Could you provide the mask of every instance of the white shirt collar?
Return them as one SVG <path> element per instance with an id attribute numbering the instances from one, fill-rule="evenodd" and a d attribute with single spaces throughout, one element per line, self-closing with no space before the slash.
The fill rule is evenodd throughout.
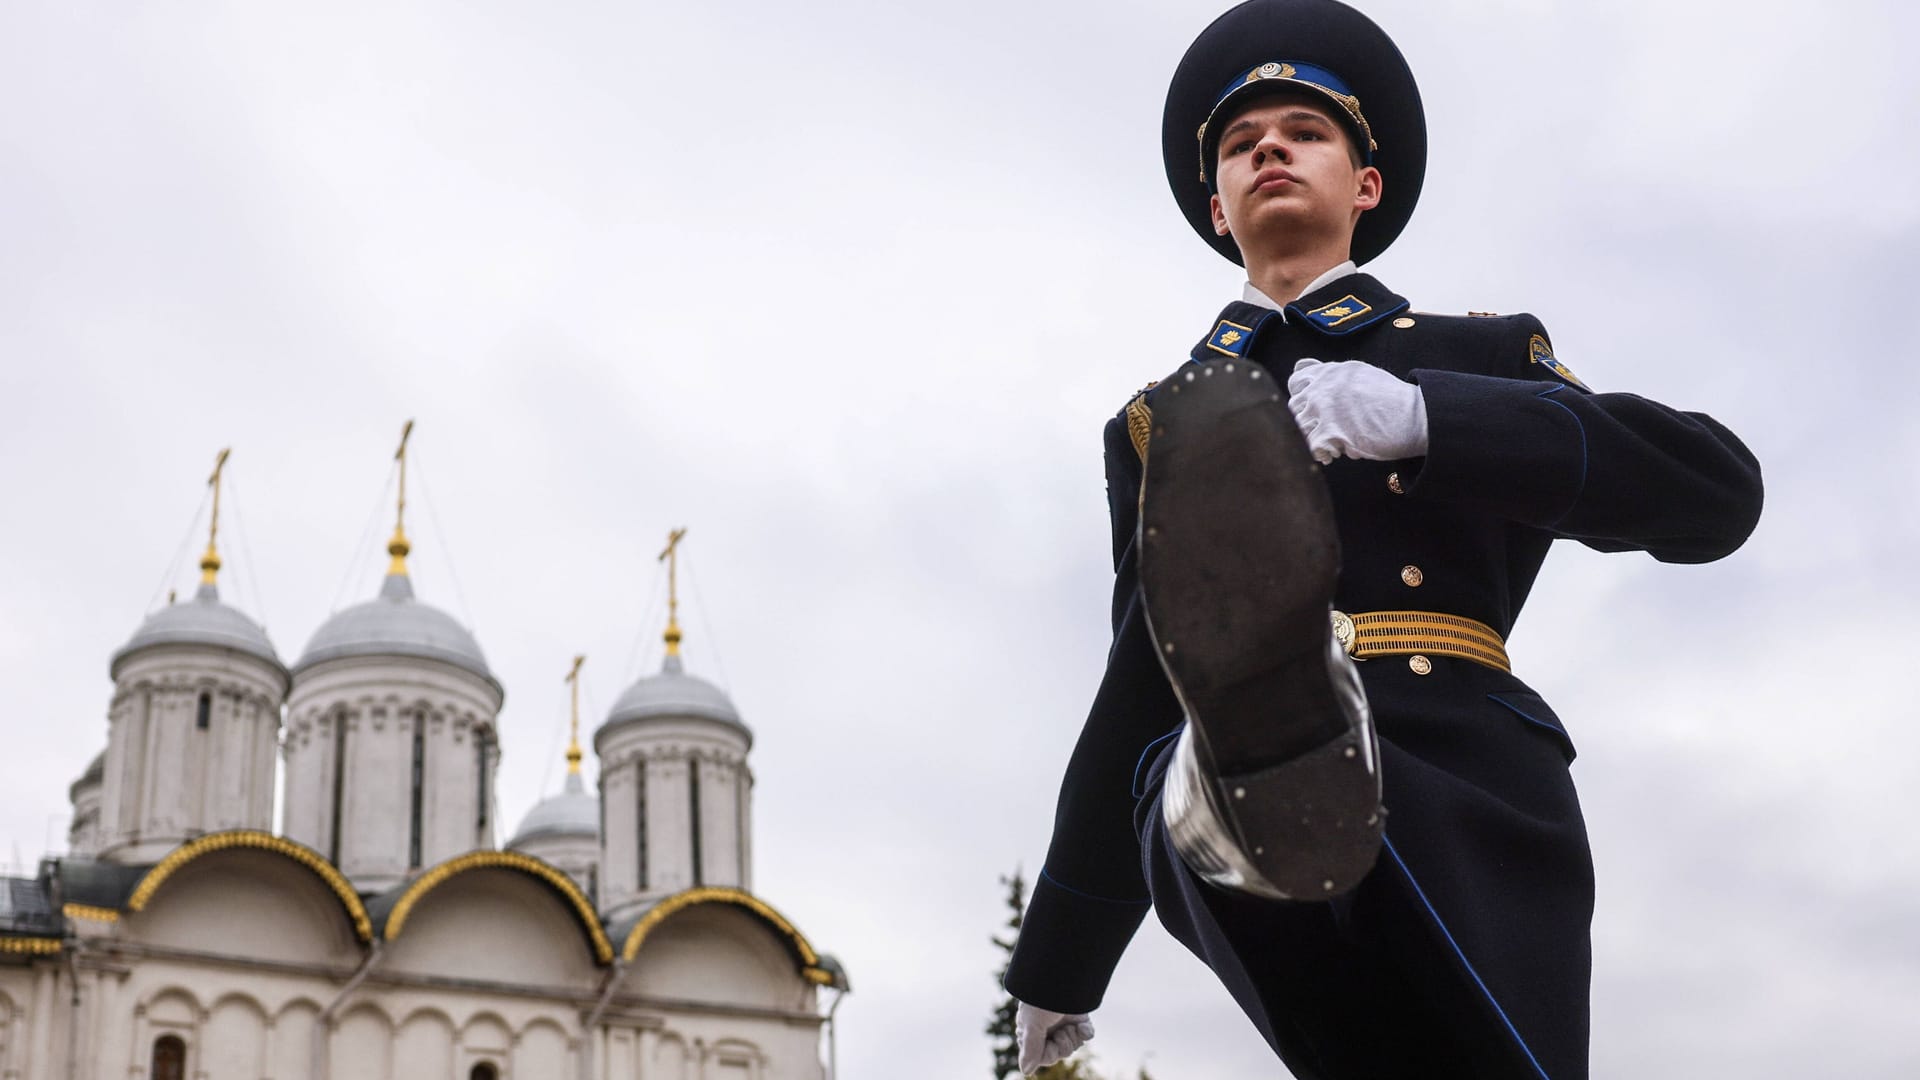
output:
<path id="1" fill-rule="evenodd" d="M 1330 269 L 1315 279 L 1302 289 L 1298 296 L 1305 296 L 1334 281 L 1357 272 L 1357 265 L 1351 259 Z M 1280 312 L 1284 322 L 1286 315 L 1283 304 L 1273 300 L 1249 281 L 1243 286 L 1242 302 Z"/>

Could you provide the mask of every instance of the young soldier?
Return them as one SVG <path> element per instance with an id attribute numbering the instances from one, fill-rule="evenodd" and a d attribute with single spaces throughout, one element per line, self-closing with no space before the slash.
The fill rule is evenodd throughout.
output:
<path id="1" fill-rule="evenodd" d="M 1250 0 L 1216 20 L 1191 46 L 1171 82 L 1162 136 L 1169 183 L 1195 230 L 1249 273 L 1243 300 L 1226 305 L 1182 368 L 1130 401 L 1105 431 L 1116 575 L 1109 665 L 1061 787 L 1053 838 L 1005 984 L 1021 1005 L 1022 1068 L 1030 1072 L 1084 1043 L 1113 967 L 1148 908 L 1215 973 L 1298 1078 L 1586 1077 L 1593 869 L 1568 766 L 1574 748 L 1552 710 L 1511 671 L 1503 645 L 1552 540 L 1565 536 L 1605 551 L 1643 550 L 1664 561 L 1700 563 L 1731 553 L 1756 525 L 1762 495 L 1757 462 L 1715 421 L 1621 393 L 1591 393 L 1557 358 L 1534 317 L 1412 315 L 1407 301 L 1355 268 L 1383 251 L 1407 223 L 1424 176 L 1425 120 L 1412 72 L 1378 26 L 1335 0 Z"/>

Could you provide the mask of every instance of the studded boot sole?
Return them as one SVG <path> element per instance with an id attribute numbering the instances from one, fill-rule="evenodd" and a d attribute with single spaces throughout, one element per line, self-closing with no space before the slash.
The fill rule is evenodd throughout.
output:
<path id="1" fill-rule="evenodd" d="M 1377 857 L 1383 824 L 1377 745 L 1353 663 L 1332 642 L 1329 609 L 1339 570 L 1339 547 L 1331 502 L 1324 480 L 1283 400 L 1284 387 L 1258 366 L 1244 361 L 1218 361 L 1186 368 L 1156 393 L 1142 493 L 1140 579 L 1156 650 L 1189 719 L 1162 800 L 1174 845 L 1191 868 L 1216 884 L 1279 899 L 1321 899 L 1344 892 L 1365 876 Z"/>

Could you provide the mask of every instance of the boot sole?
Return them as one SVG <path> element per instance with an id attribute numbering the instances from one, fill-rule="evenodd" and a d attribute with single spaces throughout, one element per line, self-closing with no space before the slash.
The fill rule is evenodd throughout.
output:
<path id="1" fill-rule="evenodd" d="M 1220 361 L 1188 368 L 1156 394 L 1142 498 L 1140 578 L 1155 647 L 1188 717 L 1202 769 L 1212 777 L 1218 805 L 1233 819 L 1243 850 L 1272 888 L 1296 899 L 1338 894 L 1363 877 L 1377 856 L 1383 816 L 1370 732 L 1356 732 L 1328 673 L 1329 610 L 1339 571 L 1339 547 L 1332 505 L 1324 480 L 1283 400 L 1284 386 L 1253 363 Z"/>

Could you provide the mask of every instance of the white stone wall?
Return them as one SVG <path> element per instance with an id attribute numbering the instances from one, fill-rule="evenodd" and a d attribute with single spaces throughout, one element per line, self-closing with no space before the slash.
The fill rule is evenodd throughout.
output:
<path id="1" fill-rule="evenodd" d="M 157 645 L 123 658 L 116 668 L 115 692 L 109 708 L 109 736 L 98 825 L 98 851 L 103 857 L 130 863 L 154 861 L 186 839 L 208 832 L 234 828 L 271 829 L 274 778 L 272 755 L 277 739 L 286 684 L 278 666 L 245 653 L 202 645 Z M 203 694 L 211 705 L 207 728 L 198 727 L 198 705 Z"/>
<path id="2" fill-rule="evenodd" d="M 465 1080 L 475 1064 L 491 1062 L 507 1080 L 822 1080 L 819 1002 L 774 931 L 732 904 L 695 905 L 668 918 L 649 935 L 591 1032 L 584 1025 L 605 989 L 609 968 L 597 964 L 569 903 L 531 875 L 493 867 L 456 873 L 422 898 L 350 996 L 342 990 L 368 956 L 336 896 L 317 875 L 279 854 L 238 848 L 204 854 L 168 877 L 145 908 L 112 922 L 79 922 L 77 1011 L 66 957 L 0 961 L 0 1080 L 149 1080 L 155 1041 L 172 1035 L 185 1043 L 187 1077 L 199 1080 Z"/>
<path id="3" fill-rule="evenodd" d="M 337 859 L 340 869 L 361 891 L 381 891 L 399 883 L 410 872 L 472 849 L 493 847 L 496 816 L 492 804 L 498 752 L 494 734 L 502 696 L 492 682 L 458 667 L 432 660 L 406 657 L 352 657 L 321 663 L 295 676 L 284 748 L 287 774 L 283 831 L 289 837 Z M 417 864 L 411 859 L 413 746 L 416 729 L 422 733 L 424 746 L 420 857 Z M 333 822 L 337 730 L 345 731 L 345 768 L 337 848 Z M 481 747 L 487 748 L 485 813 L 481 801 Z"/>

